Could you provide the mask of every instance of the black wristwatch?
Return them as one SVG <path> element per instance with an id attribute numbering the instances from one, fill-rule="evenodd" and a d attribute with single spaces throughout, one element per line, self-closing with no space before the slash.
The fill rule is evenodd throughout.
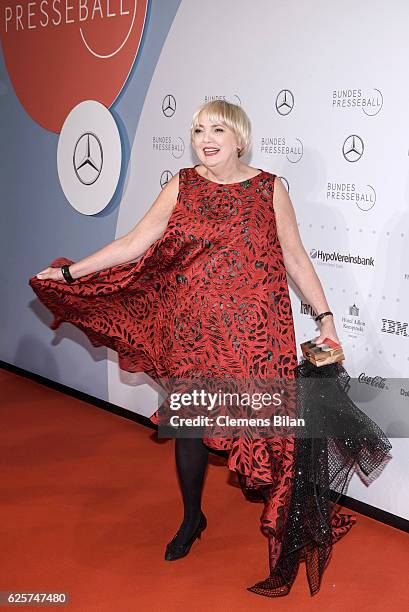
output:
<path id="1" fill-rule="evenodd" d="M 69 284 L 73 283 L 75 280 L 71 275 L 70 271 L 69 270 L 69 266 L 65 264 L 66 265 L 61 266 L 61 271 L 66 282 Z"/>

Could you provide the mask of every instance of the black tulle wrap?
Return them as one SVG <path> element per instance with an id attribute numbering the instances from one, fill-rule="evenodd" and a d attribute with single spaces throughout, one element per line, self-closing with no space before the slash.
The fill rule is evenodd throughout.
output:
<path id="1" fill-rule="evenodd" d="M 293 487 L 291 501 L 278 562 L 272 563 L 272 550 L 273 540 L 269 538 L 270 577 L 248 588 L 253 592 L 271 597 L 285 595 L 289 592 L 297 573 L 300 561 L 305 560 L 308 580 L 311 596 L 319 590 L 324 570 L 329 560 L 333 543 L 339 539 L 345 526 L 345 533 L 355 521 L 355 516 L 334 512 L 341 496 L 346 493 L 349 481 L 354 472 L 368 485 L 382 470 L 390 458 L 391 444 L 379 426 L 356 406 L 347 394 L 349 375 L 340 363 L 317 367 L 304 360 L 295 368 L 298 412 L 307 421 L 307 431 L 296 437 Z M 248 491 L 249 497 L 254 499 L 258 492 Z M 334 538 L 334 527 L 339 534 Z M 268 494 L 266 490 L 261 492 L 264 496 Z"/>

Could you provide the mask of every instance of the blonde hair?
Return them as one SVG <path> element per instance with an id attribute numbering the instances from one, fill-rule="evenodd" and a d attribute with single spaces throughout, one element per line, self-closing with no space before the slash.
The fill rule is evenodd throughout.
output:
<path id="1" fill-rule="evenodd" d="M 235 134 L 240 144 L 240 148 L 237 155 L 240 157 L 248 151 L 251 143 L 251 123 L 245 111 L 239 106 L 224 100 L 217 99 L 206 103 L 200 106 L 198 110 L 193 115 L 191 127 L 191 139 L 193 143 L 194 131 L 199 122 L 199 117 L 200 113 L 205 112 L 211 122 L 224 125 L 231 129 Z"/>

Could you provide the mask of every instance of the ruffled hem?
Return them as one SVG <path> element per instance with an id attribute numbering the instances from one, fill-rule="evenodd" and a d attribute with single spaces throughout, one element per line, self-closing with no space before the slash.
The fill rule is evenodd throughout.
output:
<path id="1" fill-rule="evenodd" d="M 333 433 L 326 431 L 319 436 L 301 438 L 292 436 L 258 439 L 246 444 L 239 438 L 204 438 L 204 443 L 211 448 L 228 451 L 228 468 L 237 473 L 245 497 L 265 501 L 260 521 L 263 533 L 268 537 L 270 577 L 248 588 L 251 592 L 270 597 L 288 595 L 302 559 L 306 562 L 308 580 L 311 596 L 318 592 L 325 567 L 330 557 L 332 544 L 345 535 L 357 519 L 352 515 L 338 513 L 330 496 L 344 494 L 354 470 L 363 475 L 379 474 L 379 467 L 387 461 L 391 447 L 385 435 L 348 397 L 343 388 L 347 374 L 339 364 L 317 368 L 304 363 L 296 368 L 296 375 L 300 381 L 319 375 L 333 382 L 319 402 L 308 385 L 301 385 L 300 412 L 315 421 L 319 415 L 325 415 L 326 423 L 333 424 Z M 29 285 L 55 317 L 49 328 L 56 330 L 62 322 L 70 322 L 85 333 L 94 347 L 105 346 L 117 352 L 121 369 L 131 372 L 145 372 L 155 380 L 166 374 L 160 371 L 159 346 L 163 339 L 155 337 L 155 327 L 148 322 L 155 314 L 156 286 L 148 272 L 149 265 L 158 267 L 156 244 L 145 254 L 142 274 L 142 261 L 126 264 L 83 277 L 71 285 L 55 281 L 30 278 Z M 70 259 L 60 258 L 51 262 L 54 267 L 73 263 Z M 172 303 L 170 292 L 161 294 L 161 300 Z M 131 318 L 138 313 L 138 330 L 134 334 L 135 323 Z M 150 309 L 147 322 L 142 315 L 146 305 Z M 156 413 L 150 417 L 152 423 L 158 424 Z"/>
<path id="2" fill-rule="evenodd" d="M 154 332 L 146 325 L 140 327 L 140 333 L 136 335 L 134 329 L 135 324 L 131 317 L 137 313 L 141 318 L 146 300 L 143 293 L 144 285 L 141 273 L 142 259 L 137 262 L 124 264 L 83 276 L 71 284 L 49 279 L 42 280 L 34 276 L 29 279 L 29 284 L 40 300 L 53 314 L 53 319 L 49 326 L 53 330 L 57 330 L 62 323 L 70 323 L 82 331 L 88 338 L 93 347 L 98 348 L 104 346 L 117 352 L 119 366 L 122 370 L 133 373 L 144 372 L 156 380 L 161 374 L 157 368 L 157 359 L 155 351 Z M 60 267 L 65 264 L 70 265 L 75 262 L 67 258 L 61 257 L 51 261 L 50 267 Z M 122 299 L 127 300 L 127 308 L 119 308 Z M 148 292 L 152 290 L 150 278 L 146 282 Z M 132 290 L 136 276 L 139 289 Z M 147 268 L 146 260 L 150 252 L 144 254 L 144 268 Z"/>

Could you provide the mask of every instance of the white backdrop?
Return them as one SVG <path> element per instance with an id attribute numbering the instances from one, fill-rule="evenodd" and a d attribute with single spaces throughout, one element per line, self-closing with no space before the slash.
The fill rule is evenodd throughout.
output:
<path id="1" fill-rule="evenodd" d="M 190 117 L 200 104 L 218 96 L 243 105 L 253 124 L 253 146 L 247 162 L 283 177 L 295 207 L 303 241 L 323 284 L 347 358 L 345 365 L 351 375 L 360 379 L 362 409 L 375 412 L 387 434 L 407 436 L 409 349 L 408 306 L 409 283 L 408 244 L 408 187 L 409 113 L 406 103 L 408 88 L 405 78 L 409 52 L 407 29 L 409 7 L 405 1 L 336 1 L 258 0 L 252 3 L 242 0 L 183 0 L 161 54 L 146 100 L 133 146 L 126 185 L 118 219 L 117 236 L 123 235 L 140 219 L 156 197 L 166 176 L 194 163 L 189 140 Z M 393 457 L 382 477 L 368 489 L 355 477 L 349 488 L 349 495 L 402 517 L 409 518 L 409 485 L 406 466 L 409 459 L 408 438 L 392 438 Z M 115 353 L 110 352 L 109 400 L 143 414 L 150 414 L 157 405 L 157 393 L 148 385 L 140 385 L 145 375 L 130 376 L 118 370 Z M 291 295 L 298 343 L 318 334 L 309 309 L 292 290 Z M 390 416 L 389 405 L 398 406 L 398 416 Z M 135 378 L 136 387 L 122 384 Z"/>

